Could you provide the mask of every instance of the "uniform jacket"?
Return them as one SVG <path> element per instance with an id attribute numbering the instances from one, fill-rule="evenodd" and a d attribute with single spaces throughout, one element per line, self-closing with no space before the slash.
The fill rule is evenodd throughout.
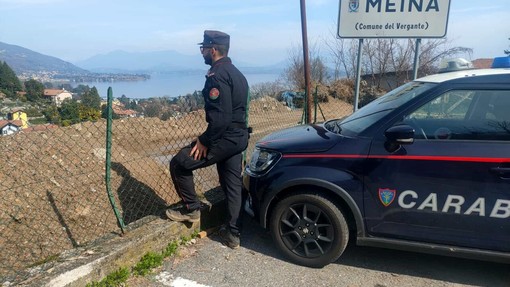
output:
<path id="1" fill-rule="evenodd" d="M 218 139 L 222 138 L 228 129 L 239 128 L 246 128 L 246 114 L 249 89 L 247 81 L 243 74 L 233 65 L 229 57 L 224 57 L 212 64 L 206 76 L 206 81 L 202 93 L 205 103 L 206 120 L 208 124 L 206 131 L 199 136 L 200 143 L 210 148 Z"/>

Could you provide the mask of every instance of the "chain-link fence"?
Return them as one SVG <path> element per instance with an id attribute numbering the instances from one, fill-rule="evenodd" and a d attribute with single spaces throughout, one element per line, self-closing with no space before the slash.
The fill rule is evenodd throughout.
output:
<path id="1" fill-rule="evenodd" d="M 160 216 L 165 207 L 179 201 L 169 175 L 168 162 L 174 154 L 206 129 L 204 110 L 199 109 L 162 120 L 155 117 L 143 117 L 123 118 L 113 120 L 111 132 L 111 151 L 107 151 L 106 137 L 107 133 L 107 121 L 85 122 L 66 127 L 46 126 L 5 136 L 0 136 L 0 193 L 2 197 L 0 204 L 0 282 L 20 282 L 28 277 L 32 268 L 44 268 L 44 263 L 57 260 L 62 252 L 88 243 L 111 233 L 120 234 L 121 230 L 108 196 L 105 178 L 107 172 L 106 157 L 111 156 L 109 184 L 113 199 L 124 224 L 128 225 L 148 215 Z M 249 122 L 253 130 L 247 152 L 248 158 L 256 141 L 273 131 L 297 125 L 302 121 L 303 109 L 291 109 L 281 102 L 269 97 L 263 97 L 252 101 L 250 105 Z M 322 102 L 317 110 L 317 121 L 340 117 L 352 113 L 352 105 L 330 97 L 328 102 Z M 195 171 L 195 181 L 197 193 L 201 194 L 219 187 L 215 166 Z"/>

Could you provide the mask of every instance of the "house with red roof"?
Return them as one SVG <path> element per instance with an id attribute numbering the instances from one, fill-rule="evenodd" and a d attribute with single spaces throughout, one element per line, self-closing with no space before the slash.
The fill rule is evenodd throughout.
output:
<path id="1" fill-rule="evenodd" d="M 129 109 L 124 109 L 120 107 L 116 106 L 113 106 L 113 112 L 121 118 L 125 118 L 136 117 L 138 116 L 138 113 L 136 111 Z"/>
<path id="2" fill-rule="evenodd" d="M 22 129 L 23 123 L 21 120 L 0 120 L 0 133 L 2 136 L 11 135 L 18 132 Z"/>
<path id="3" fill-rule="evenodd" d="M 47 97 L 51 98 L 51 100 L 56 106 L 60 107 L 63 101 L 67 99 L 72 99 L 72 94 L 64 89 L 44 89 L 44 96 Z"/>

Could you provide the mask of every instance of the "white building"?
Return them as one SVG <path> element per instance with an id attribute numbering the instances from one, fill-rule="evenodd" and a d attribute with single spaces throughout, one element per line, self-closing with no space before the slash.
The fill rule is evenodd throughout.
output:
<path id="1" fill-rule="evenodd" d="M 44 96 L 46 97 L 50 97 L 52 101 L 56 106 L 60 107 L 62 103 L 65 99 L 72 99 L 72 94 L 64 89 L 44 89 Z"/>
<path id="2" fill-rule="evenodd" d="M 21 120 L 12 120 L 14 121 L 8 120 L 0 120 L 0 135 L 4 136 L 6 135 L 10 135 L 16 133 L 20 131 L 23 124 Z"/>

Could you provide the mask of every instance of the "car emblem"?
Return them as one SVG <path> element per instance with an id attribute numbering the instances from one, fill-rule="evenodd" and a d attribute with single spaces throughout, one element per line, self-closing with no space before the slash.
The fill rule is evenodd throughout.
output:
<path id="1" fill-rule="evenodd" d="M 379 198 L 382 204 L 386 207 L 390 205 L 394 200 L 396 196 L 396 190 L 392 190 L 388 188 L 380 188 L 378 191 Z"/>

